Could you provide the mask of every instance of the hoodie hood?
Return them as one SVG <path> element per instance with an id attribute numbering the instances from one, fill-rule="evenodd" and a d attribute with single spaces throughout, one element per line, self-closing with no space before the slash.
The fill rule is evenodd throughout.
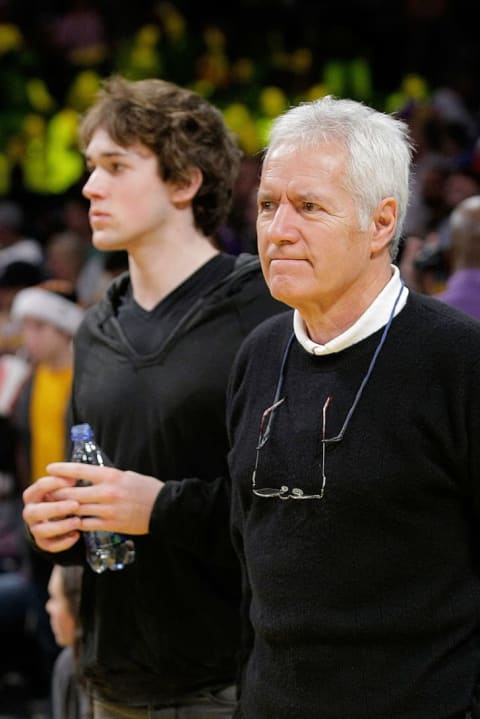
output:
<path id="1" fill-rule="evenodd" d="M 158 361 L 159 355 L 163 354 L 173 342 L 196 325 L 203 322 L 208 315 L 213 312 L 218 313 L 223 306 L 236 303 L 237 298 L 242 298 L 242 306 L 245 301 L 245 294 L 252 293 L 252 297 L 258 295 L 258 282 L 264 283 L 258 256 L 247 253 L 243 253 L 236 257 L 232 271 L 215 283 L 193 303 L 163 344 L 159 351 L 148 357 L 141 357 L 142 362 Z M 123 354 L 127 353 L 132 357 L 140 358 L 131 346 L 123 332 L 117 317 L 119 307 L 130 286 L 130 273 L 126 271 L 113 280 L 107 289 L 104 298 L 97 304 L 88 310 L 84 322 L 88 327 L 88 331 L 111 346 L 115 346 Z"/>

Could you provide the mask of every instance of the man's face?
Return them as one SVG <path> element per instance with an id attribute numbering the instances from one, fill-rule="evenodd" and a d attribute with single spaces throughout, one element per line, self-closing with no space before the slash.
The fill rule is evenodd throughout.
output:
<path id="1" fill-rule="evenodd" d="M 287 146 L 280 146 L 265 160 L 259 185 L 257 226 L 258 246 L 264 276 L 273 296 L 300 311 L 304 316 L 319 308 L 326 311 L 342 297 L 361 289 L 370 272 L 371 230 L 363 231 L 359 229 L 358 213 L 352 197 L 345 188 L 346 158 L 344 150 L 330 141 L 319 146 L 292 150 Z"/>
<path id="2" fill-rule="evenodd" d="M 115 143 L 104 129 L 100 128 L 95 131 L 85 153 L 90 176 L 83 188 L 83 193 L 90 201 L 89 217 L 92 230 L 93 245 L 102 250 L 133 250 L 138 242 L 156 241 L 156 235 L 168 218 L 171 207 L 168 198 L 168 186 L 160 178 L 158 174 L 157 158 L 151 150 L 144 145 L 136 144 L 126 148 Z"/>
<path id="3" fill-rule="evenodd" d="M 49 582 L 48 587 L 49 598 L 46 604 L 46 609 L 49 616 L 51 625 L 57 644 L 62 647 L 73 645 L 75 639 L 76 621 L 71 611 L 63 589 L 63 584 L 60 567 L 56 564 L 52 571 Z"/>
<path id="4" fill-rule="evenodd" d="M 58 329 L 48 322 L 32 317 L 27 316 L 22 321 L 22 343 L 30 360 L 35 363 L 45 363 L 54 365 L 58 357 L 63 357 L 65 353 L 65 348 L 70 345 L 71 339 L 67 334 Z"/>

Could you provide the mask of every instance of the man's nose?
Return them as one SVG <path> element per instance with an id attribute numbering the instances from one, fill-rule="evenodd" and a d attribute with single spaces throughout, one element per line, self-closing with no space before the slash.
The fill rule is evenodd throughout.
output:
<path id="1" fill-rule="evenodd" d="M 294 208 L 289 204 L 285 203 L 278 206 L 268 226 L 267 232 L 269 240 L 277 244 L 288 243 L 295 242 L 298 237 L 298 231 L 296 221 L 296 214 Z"/>
<path id="2" fill-rule="evenodd" d="M 102 186 L 100 175 L 97 169 L 95 169 L 90 174 L 82 189 L 82 193 L 87 199 L 91 199 L 92 197 L 104 194 L 104 189 Z"/>

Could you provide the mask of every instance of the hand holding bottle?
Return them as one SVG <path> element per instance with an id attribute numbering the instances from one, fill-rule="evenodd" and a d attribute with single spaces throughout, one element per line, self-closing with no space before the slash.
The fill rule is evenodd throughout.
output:
<path id="1" fill-rule="evenodd" d="M 130 471 L 123 471 L 110 467 L 89 465 L 72 462 L 51 463 L 46 469 L 51 475 L 40 478 L 25 490 L 23 496 L 24 504 L 23 517 L 37 545 L 44 551 L 59 552 L 71 548 L 85 531 L 107 531 L 135 535 L 147 534 L 154 501 L 164 485 L 158 479 Z M 79 477 L 89 486 L 75 486 Z"/>
<path id="2" fill-rule="evenodd" d="M 123 471 L 110 467 L 75 461 L 51 463 L 47 468 L 50 475 L 39 479 L 26 489 L 23 495 L 24 503 L 23 517 L 38 547 L 47 552 L 60 552 L 71 548 L 83 534 L 93 532 L 106 532 L 133 535 L 148 534 L 151 512 L 157 496 L 164 484 L 156 478 L 129 471 Z"/>
<path id="3" fill-rule="evenodd" d="M 47 476 L 37 480 L 24 491 L 23 496 L 24 505 L 23 518 L 39 548 L 49 552 L 59 552 L 71 548 L 80 538 L 81 519 L 78 515 L 79 505 L 75 499 L 55 495 L 73 484 L 74 480 L 51 476 Z"/>
<path id="4" fill-rule="evenodd" d="M 54 497 L 63 501 L 73 501 L 80 524 L 79 528 L 83 531 L 106 531 L 119 532 L 131 535 L 148 534 L 151 512 L 158 494 L 164 485 L 156 478 L 131 471 L 124 471 L 111 467 L 82 464 L 71 462 L 59 462 L 48 465 L 47 471 L 57 478 L 66 480 Z M 72 486 L 80 477 L 88 486 Z"/>

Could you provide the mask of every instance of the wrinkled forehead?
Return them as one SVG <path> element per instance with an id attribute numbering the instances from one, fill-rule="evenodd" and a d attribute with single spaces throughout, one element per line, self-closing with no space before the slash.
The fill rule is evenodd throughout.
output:
<path id="1" fill-rule="evenodd" d="M 294 147 L 285 143 L 276 146 L 264 157 L 260 181 L 260 188 L 264 190 L 270 186 L 281 185 L 293 185 L 297 187 L 305 184 L 314 187 L 318 185 L 333 184 L 344 185 L 344 180 L 347 170 L 347 156 L 345 150 L 336 143 L 324 142 L 313 145 L 302 144 Z"/>

